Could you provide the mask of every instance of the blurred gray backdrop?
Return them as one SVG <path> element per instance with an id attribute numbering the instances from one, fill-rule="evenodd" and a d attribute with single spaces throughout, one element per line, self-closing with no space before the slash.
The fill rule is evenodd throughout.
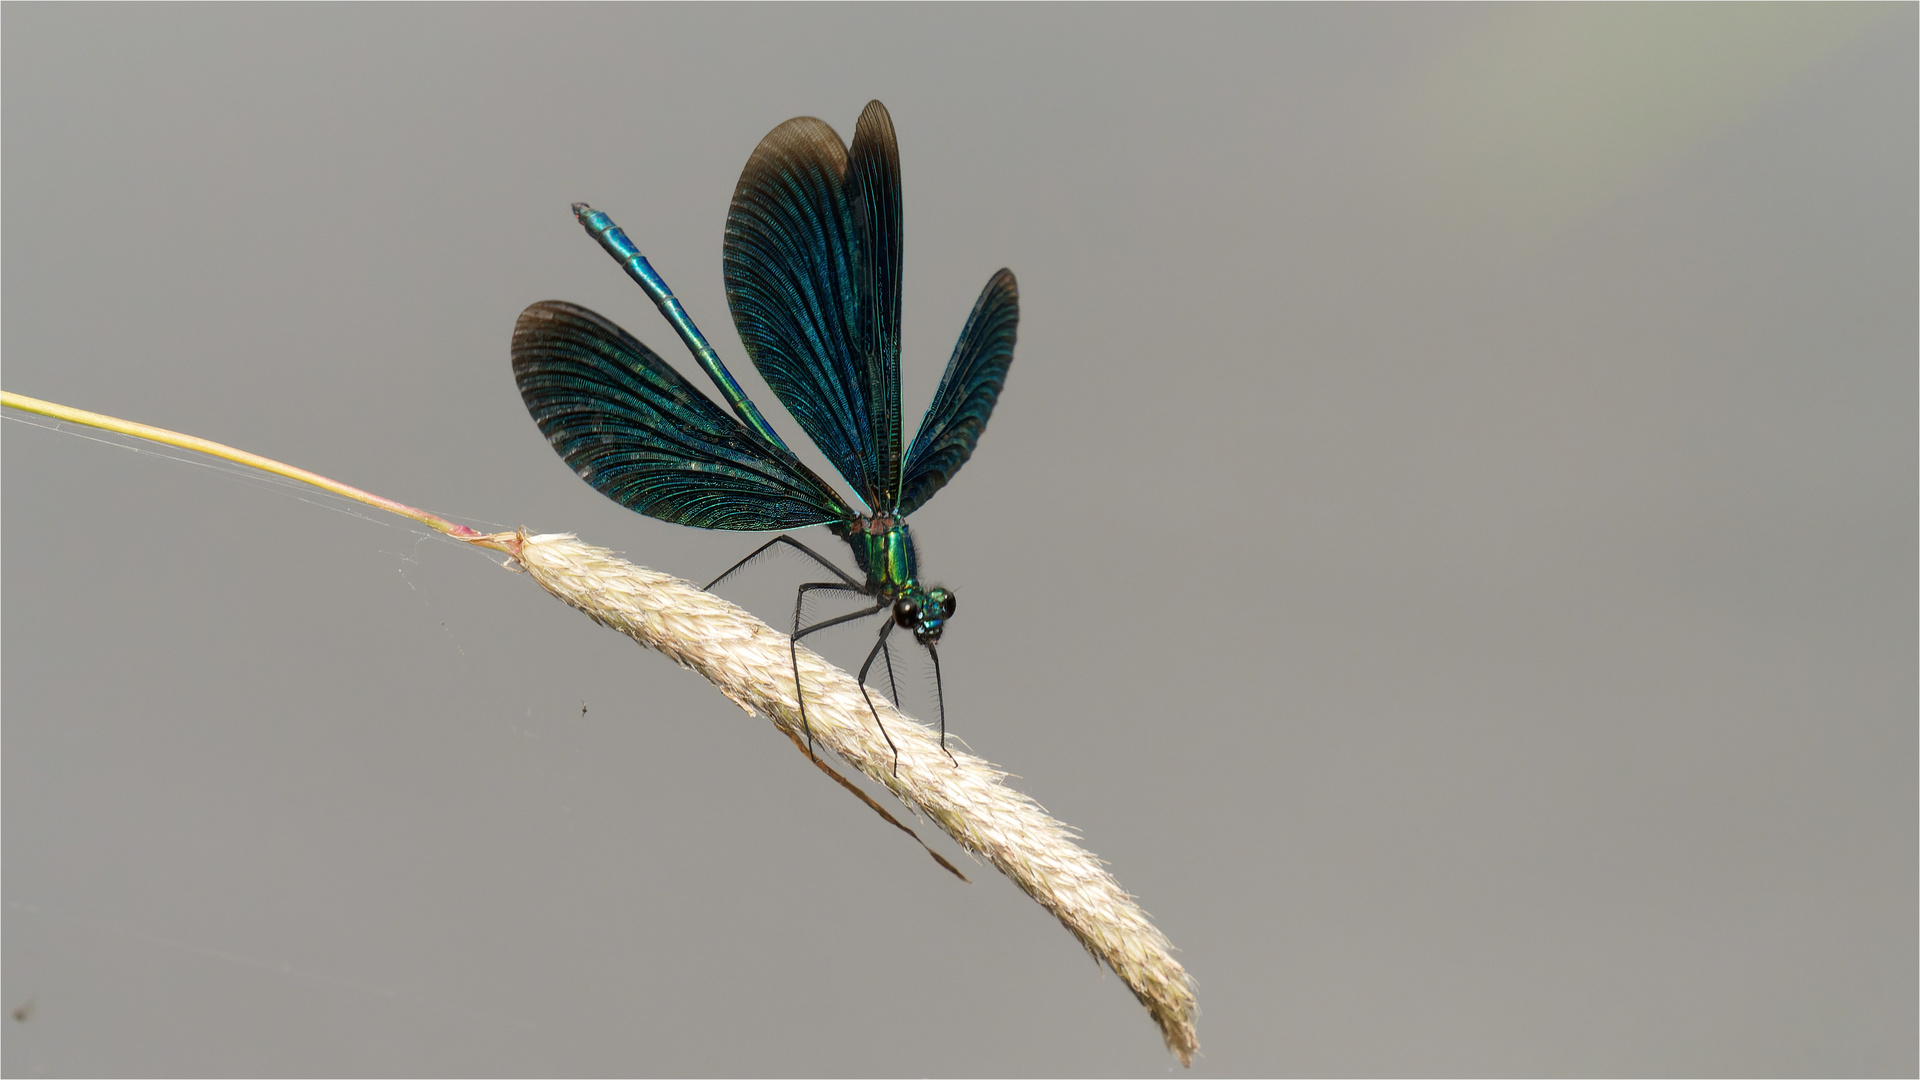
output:
<path id="1" fill-rule="evenodd" d="M 927 572 L 963 598 L 943 653 L 952 730 L 1083 835 L 1170 936 L 1200 985 L 1201 1074 L 1912 1074 L 1916 1069 L 1916 7 L 7 6 L 3 11 L 5 388 L 226 441 L 478 525 L 575 532 L 653 567 L 705 581 L 755 542 L 640 519 L 575 480 L 528 421 L 507 367 L 510 327 L 533 300 L 586 303 L 680 361 L 670 329 L 568 214 L 577 198 L 605 207 L 643 246 L 790 440 L 800 436 L 743 360 L 720 286 L 721 225 L 737 173 L 765 131 L 805 113 L 847 132 L 870 97 L 891 107 L 903 150 L 907 226 L 905 396 L 917 420 L 979 286 L 1001 265 L 1017 271 L 1024 305 L 1016 365 L 977 456 L 915 520 Z M 599 628 L 485 558 L 395 519 L 9 415 L 4 427 L 4 1069 L 28 1074 L 1179 1074 L 1143 1010 L 1040 909 L 987 867 L 962 886 L 694 675 Z M 771 558 L 724 591 L 778 622 L 805 565 Z M 857 664 L 870 629 L 824 643 Z M 908 709 L 931 716 L 916 668 Z"/>

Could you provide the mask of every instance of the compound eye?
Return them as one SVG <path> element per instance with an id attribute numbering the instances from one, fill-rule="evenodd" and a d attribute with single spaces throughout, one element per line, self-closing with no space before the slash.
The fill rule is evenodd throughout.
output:
<path id="1" fill-rule="evenodd" d="M 951 618 L 956 608 L 957 598 L 953 592 L 948 591 L 943 593 L 940 602 L 941 617 L 944 619 Z"/>
<path id="2" fill-rule="evenodd" d="M 893 607 L 893 617 L 896 624 L 904 629 L 916 629 L 920 618 L 919 607 L 911 600 L 903 597 L 897 600 Z"/>

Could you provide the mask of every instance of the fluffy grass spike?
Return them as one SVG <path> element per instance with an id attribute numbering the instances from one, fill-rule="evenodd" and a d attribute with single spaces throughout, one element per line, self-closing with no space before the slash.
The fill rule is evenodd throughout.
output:
<path id="1" fill-rule="evenodd" d="M 854 677 L 804 647 L 798 649 L 800 676 L 807 688 L 807 717 L 814 739 L 933 820 L 964 847 L 986 859 L 1050 912 L 1099 960 L 1109 965 L 1153 1015 L 1169 1049 L 1188 1065 L 1197 1049 L 1193 985 L 1163 934 L 1067 827 L 1050 817 L 1034 800 L 1002 783 L 1007 774 L 976 756 L 956 750 L 951 761 L 935 732 L 876 697 L 873 703 L 899 751 L 899 770 Z M 490 536 L 545 590 L 597 621 L 703 675 L 742 708 L 765 715 L 790 737 L 801 732 L 788 637 L 748 612 L 689 583 L 627 562 L 605 549 L 584 544 L 571 534 L 521 535 Z"/>

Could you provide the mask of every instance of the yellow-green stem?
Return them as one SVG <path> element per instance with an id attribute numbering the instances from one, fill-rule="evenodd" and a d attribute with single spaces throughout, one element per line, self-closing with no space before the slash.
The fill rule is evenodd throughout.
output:
<path id="1" fill-rule="evenodd" d="M 415 520 L 442 533 L 505 551 L 502 543 L 487 540 L 483 534 L 428 512 L 358 489 L 312 472 L 202 438 L 11 393 L 0 391 L 0 405 L 206 454 L 294 480 Z"/>

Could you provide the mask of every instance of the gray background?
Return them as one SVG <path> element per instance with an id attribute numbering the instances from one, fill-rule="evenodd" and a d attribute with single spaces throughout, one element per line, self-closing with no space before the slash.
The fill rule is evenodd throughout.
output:
<path id="1" fill-rule="evenodd" d="M 771 126 L 811 112 L 846 132 L 872 96 L 899 124 L 907 199 L 906 400 L 917 418 L 976 291 L 999 265 L 1017 270 L 1024 304 L 1017 364 L 979 454 L 915 520 L 928 573 L 963 597 L 943 652 L 953 729 L 1086 838 L 1171 937 L 1199 983 L 1205 1073 L 1913 1073 L 1916 1068 L 1916 8 L 1884 7 L 7 7 L 4 12 L 5 387 L 221 440 L 482 525 L 575 531 L 654 567 L 704 580 L 752 542 L 639 519 L 574 480 L 527 420 L 507 368 L 509 328 L 529 301 L 564 297 L 606 312 L 673 357 L 672 333 L 566 211 L 588 198 L 630 229 L 791 441 L 799 435 L 744 364 L 718 282 L 722 218 L 741 164 Z M 598 628 L 480 556 L 375 514 L 11 420 L 5 424 L 4 978 L 7 1073 L 1177 1074 L 1144 1012 L 1039 909 L 986 867 L 962 886 L 693 675 Z M 778 620 L 804 567 L 771 559 L 728 594 Z M 843 663 L 863 655 L 864 628 L 826 644 Z"/>

